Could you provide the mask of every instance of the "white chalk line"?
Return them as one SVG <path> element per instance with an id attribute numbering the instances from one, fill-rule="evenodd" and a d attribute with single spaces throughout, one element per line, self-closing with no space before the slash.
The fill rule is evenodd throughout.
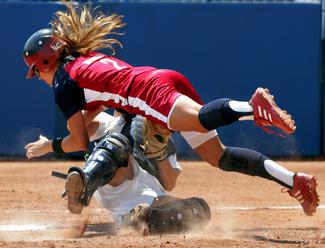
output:
<path id="1" fill-rule="evenodd" d="M 250 206 L 246 207 L 238 206 L 228 206 L 212 207 L 211 210 L 218 211 L 247 211 L 270 210 L 294 210 L 301 209 L 301 206 L 283 206 L 279 205 L 279 206 L 274 205 L 272 206 Z M 0 224 L 0 232 L 13 232 L 34 231 L 43 231 L 54 228 L 50 225 L 38 224 L 34 223 L 32 224 Z M 21 211 L 25 213 L 39 214 L 60 213 L 69 213 L 68 210 L 59 209 L 55 210 L 54 209 L 50 210 L 31 210 L 25 211 L 27 210 Z M 103 208 L 94 208 L 93 211 L 100 213 L 104 213 L 107 211 Z M 17 214 L 18 210 L 8 210 L 3 211 L 6 212 L 14 212 Z M 325 205 L 320 205 L 317 209 L 325 209 Z"/>
<path id="2" fill-rule="evenodd" d="M 248 211 L 265 210 L 291 210 L 302 209 L 302 207 L 300 206 L 268 206 L 250 207 L 231 206 L 226 206 L 222 207 L 217 207 L 211 208 L 212 210 L 221 211 Z M 316 208 L 319 209 L 325 209 L 325 205 L 320 205 Z"/>
<path id="3" fill-rule="evenodd" d="M 272 205 L 268 206 L 246 206 L 248 207 L 240 206 L 225 206 L 211 207 L 211 210 L 228 211 L 246 211 L 267 210 L 295 210 L 300 209 L 303 207 L 296 205 L 292 206 L 278 205 Z M 69 211 L 68 210 L 60 209 L 50 209 L 46 210 L 23 210 L 20 212 L 25 213 L 39 214 L 58 213 L 69 213 Z M 99 213 L 103 213 L 107 211 L 105 208 L 93 208 L 92 210 Z M 13 212 L 17 213 L 21 211 L 17 210 L 11 209 L 5 209 L 7 210 L 2 210 L 2 212 L 12 213 Z M 325 205 L 320 205 L 316 208 L 319 209 L 325 209 Z"/>
<path id="4" fill-rule="evenodd" d="M 16 232 L 33 231 L 44 231 L 48 229 L 48 227 L 47 225 L 33 224 L 19 224 L 14 225 L 13 224 L 9 225 L 0 225 L 0 232 Z"/>

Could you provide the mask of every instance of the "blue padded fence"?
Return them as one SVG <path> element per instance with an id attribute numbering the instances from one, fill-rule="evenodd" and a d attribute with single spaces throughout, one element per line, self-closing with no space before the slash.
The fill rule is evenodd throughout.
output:
<path id="1" fill-rule="evenodd" d="M 179 71 L 188 77 L 205 102 L 218 98 L 225 97 L 241 100 L 248 100 L 257 86 L 268 87 L 275 96 L 280 106 L 284 106 L 292 113 L 297 123 L 297 134 L 284 139 L 266 134 L 251 122 L 239 122 L 227 127 L 221 128 L 217 131 L 225 145 L 242 146 L 258 150 L 270 156 L 321 156 L 320 145 L 322 141 L 320 134 L 320 72 L 321 8 L 319 4 L 234 3 L 99 3 L 105 13 L 114 12 L 124 15 L 127 26 L 122 41 L 125 47 L 117 52 L 117 56 L 134 65 L 150 65 L 162 68 L 169 68 Z M 1 71 L 2 78 L 0 86 L 2 94 L 0 99 L 2 120 L 0 132 L 0 156 L 20 156 L 24 154 L 24 145 L 37 138 L 40 133 L 51 137 L 58 136 L 65 132 L 65 125 L 61 115 L 56 109 L 51 89 L 36 79 L 27 81 L 24 77 L 26 70 L 21 54 L 24 43 L 30 34 L 41 28 L 46 27 L 54 12 L 64 7 L 58 3 L 30 2 L 23 3 L 7 2 L 0 2 L 0 20 L 2 33 L 0 43 L 2 48 Z M 193 155 L 183 140 L 176 134 L 176 141 L 179 155 Z"/>

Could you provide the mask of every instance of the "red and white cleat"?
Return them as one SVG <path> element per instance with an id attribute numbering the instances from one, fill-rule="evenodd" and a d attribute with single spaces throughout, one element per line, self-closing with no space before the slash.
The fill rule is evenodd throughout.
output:
<path id="1" fill-rule="evenodd" d="M 316 178 L 313 176 L 301 173 L 295 173 L 294 178 L 294 184 L 293 188 L 287 191 L 289 195 L 296 199 L 301 205 L 305 214 L 309 216 L 312 216 L 314 212 L 315 213 L 317 208 L 319 205 L 319 196 L 316 190 L 316 188 L 318 184 Z"/>
<path id="2" fill-rule="evenodd" d="M 277 106 L 274 100 L 274 96 L 271 95 L 268 89 L 257 88 L 255 92 L 251 98 L 249 103 L 253 106 L 254 118 L 256 125 L 260 126 L 264 130 L 269 133 L 275 133 L 264 127 L 271 126 L 281 129 L 284 133 L 291 134 L 296 130 L 295 121 L 293 120 L 291 115 L 286 112 L 288 111 L 283 110 Z"/>

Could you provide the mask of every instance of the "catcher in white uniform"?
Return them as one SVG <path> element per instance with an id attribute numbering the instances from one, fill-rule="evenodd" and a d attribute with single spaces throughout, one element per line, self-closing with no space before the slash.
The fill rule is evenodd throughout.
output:
<path id="1" fill-rule="evenodd" d="M 176 159 L 176 155 L 173 142 L 168 136 L 158 132 L 151 132 L 156 128 L 139 115 L 113 117 L 105 113 L 100 113 L 88 127 L 89 136 L 93 140 L 99 140 L 86 162 L 84 168 L 71 167 L 66 182 L 65 189 L 68 200 L 68 207 L 71 213 L 80 214 L 85 206 L 88 206 L 93 195 L 100 204 L 111 212 L 112 216 L 117 223 L 136 227 L 145 224 L 148 228 L 149 233 L 177 233 L 186 231 L 193 228 L 200 228 L 208 223 L 211 214 L 208 204 L 201 198 L 194 197 L 185 199 L 181 199 L 169 196 L 165 191 L 164 187 L 170 190 L 175 186 L 177 176 L 182 170 Z"/>

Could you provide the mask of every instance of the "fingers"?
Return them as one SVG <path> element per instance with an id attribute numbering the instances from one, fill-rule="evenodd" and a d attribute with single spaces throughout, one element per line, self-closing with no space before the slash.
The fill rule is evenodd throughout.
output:
<path id="1" fill-rule="evenodd" d="M 40 140 L 47 140 L 49 139 L 45 136 L 41 135 L 39 135 L 39 140 L 34 142 L 29 143 L 26 145 L 25 145 L 24 149 L 26 150 L 30 148 L 34 145 L 36 144 L 34 143 L 36 143 Z"/>
<path id="2" fill-rule="evenodd" d="M 31 145 L 31 143 L 27 144 L 24 148 L 26 151 Z"/>
<path id="3" fill-rule="evenodd" d="M 39 140 L 35 141 L 36 142 L 29 143 L 24 147 L 26 152 L 26 157 L 29 159 L 36 157 L 42 156 L 43 155 L 47 153 L 44 150 L 44 146 L 48 140 L 48 138 L 42 135 L 39 135 Z"/>
<path id="4" fill-rule="evenodd" d="M 29 159 L 34 158 L 32 157 L 36 157 L 35 156 L 34 152 L 30 149 L 29 148 L 26 152 L 26 157 Z"/>

